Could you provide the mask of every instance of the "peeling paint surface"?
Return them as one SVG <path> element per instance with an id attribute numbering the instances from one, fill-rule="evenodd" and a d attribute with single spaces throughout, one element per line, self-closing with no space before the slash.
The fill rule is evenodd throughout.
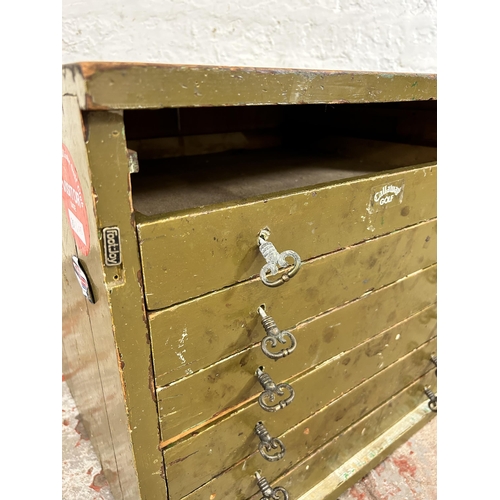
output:
<path id="1" fill-rule="evenodd" d="M 435 418 L 361 480 L 339 497 L 339 500 L 435 500 L 437 496 L 437 445 L 436 441 L 437 427 L 437 418 Z M 63 380 L 62 389 L 63 394 L 62 401 L 62 500 L 114 500 L 108 485 L 102 473 L 102 468 L 79 419 L 79 414 L 66 383 Z"/>

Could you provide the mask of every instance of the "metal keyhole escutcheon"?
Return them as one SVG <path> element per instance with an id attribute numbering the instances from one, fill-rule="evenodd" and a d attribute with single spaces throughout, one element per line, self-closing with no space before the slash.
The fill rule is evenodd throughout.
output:
<path id="1" fill-rule="evenodd" d="M 264 284 L 270 287 L 277 287 L 288 281 L 297 274 L 301 266 L 301 260 L 299 256 L 296 252 L 289 250 L 279 253 L 271 242 L 267 241 L 267 237 L 269 236 L 269 231 L 265 230 L 262 230 L 259 235 L 258 241 L 259 249 L 267 263 L 261 268 L 260 275 L 261 279 Z M 268 280 L 268 276 L 274 276 L 278 274 L 280 269 L 288 268 L 291 264 L 286 261 L 287 257 L 293 259 L 293 268 L 289 271 L 284 273 L 277 279 L 273 281 Z"/>
<path id="2" fill-rule="evenodd" d="M 254 432 L 259 437 L 261 441 L 259 445 L 259 451 L 262 457 L 268 461 L 272 462 L 280 460 L 284 456 L 285 452 L 285 447 L 280 439 L 272 437 L 262 422 L 258 422 L 255 427 Z M 273 450 L 280 450 L 276 453 L 273 453 L 272 454 Z"/>
<path id="3" fill-rule="evenodd" d="M 263 496 L 260 500 L 265 500 L 269 499 L 274 500 L 289 500 L 289 495 L 285 488 L 278 486 L 274 488 L 271 487 L 266 478 L 261 476 L 257 471 L 255 475 L 260 490 Z"/>
<path id="4" fill-rule="evenodd" d="M 265 311 L 262 307 L 258 307 L 258 311 L 262 319 L 262 323 L 267 335 L 261 342 L 261 348 L 264 354 L 268 357 L 275 360 L 282 358 L 289 355 L 295 350 L 297 343 L 295 338 L 289 331 L 282 331 L 277 327 L 276 323 L 272 317 L 267 315 Z M 282 349 L 278 352 L 273 352 L 267 348 L 269 343 L 273 349 L 276 347 L 278 343 L 283 344 L 287 343 L 288 338 L 290 342 L 290 347 Z"/>
<path id="5" fill-rule="evenodd" d="M 272 381 L 271 377 L 260 368 L 258 368 L 256 372 L 258 379 L 264 390 L 259 396 L 258 401 L 262 409 L 269 412 L 276 412 L 290 404 L 294 398 L 295 394 L 293 388 L 288 384 L 284 383 L 276 384 Z M 287 398 L 280 400 L 274 404 L 268 404 L 265 402 L 274 403 L 278 396 L 283 396 L 287 390 L 290 394 Z"/>

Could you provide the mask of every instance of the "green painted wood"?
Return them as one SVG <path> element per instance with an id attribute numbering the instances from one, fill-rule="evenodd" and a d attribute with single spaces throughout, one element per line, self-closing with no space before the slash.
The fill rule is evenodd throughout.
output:
<path id="1" fill-rule="evenodd" d="M 435 341 L 430 341 L 399 360 L 328 405 L 290 430 L 279 436 L 286 448 L 285 456 L 279 462 L 267 464 L 257 451 L 258 439 L 250 427 L 242 440 L 236 440 L 230 435 L 217 433 L 218 426 L 214 427 L 214 441 L 207 441 L 207 431 L 164 452 L 167 465 L 167 474 L 173 478 L 182 478 L 171 482 L 170 489 L 171 500 L 175 500 L 188 494 L 217 476 L 206 488 L 218 498 L 228 498 L 233 489 L 237 496 L 243 497 L 252 493 L 254 482 L 247 476 L 249 471 L 270 467 L 275 478 L 361 418 L 428 371 L 432 366 L 429 359 L 435 348 Z M 274 437 L 278 437 L 269 423 L 266 415 L 262 415 L 261 419 Z M 218 475 L 231 467 L 233 467 L 231 474 Z M 432 382 L 432 376 L 428 375 L 428 380 Z"/>
<path id="2" fill-rule="evenodd" d="M 137 244 L 137 235 L 133 221 L 129 175 L 129 168 L 122 116 L 118 113 L 102 112 L 91 112 L 86 114 L 86 143 L 89 166 L 90 195 L 93 204 L 87 206 L 88 212 L 95 213 L 96 229 L 94 234 L 95 256 L 88 266 L 89 274 L 95 291 L 99 292 L 95 306 L 89 308 L 96 353 L 100 353 L 108 368 L 101 364 L 101 382 L 104 388 L 108 385 L 108 406 L 115 410 L 109 412 L 109 424 L 112 434 L 116 432 L 114 455 L 121 465 L 119 471 L 124 498 L 134 500 L 165 500 L 166 492 L 162 455 L 159 449 L 158 415 L 152 373 L 151 351 L 141 278 L 141 266 Z M 106 267 L 102 263 L 101 229 L 107 226 L 116 226 L 120 228 L 122 266 Z M 123 410 L 118 412 L 117 403 L 123 400 Z"/>
<path id="3" fill-rule="evenodd" d="M 194 300 L 149 316 L 157 386 L 162 386 L 207 366 L 231 354 L 241 351 L 262 339 L 263 329 L 256 309 L 263 303 L 281 329 L 288 329 L 300 322 L 355 299 L 370 291 L 379 288 L 436 263 L 436 221 L 430 221 L 305 263 L 299 273 L 286 285 L 276 288 L 266 287 L 257 279 Z M 434 274 L 427 279 L 435 282 Z"/>
<path id="4" fill-rule="evenodd" d="M 143 64 L 133 63 L 88 62 L 65 65 L 62 70 L 72 76 L 81 107 L 85 109 L 120 109 L 205 106 L 216 106 L 323 103 L 407 101 L 437 99 L 437 81 L 435 75 L 427 74 L 339 71 L 300 69 L 280 69 L 235 67 L 173 65 L 150 63 Z"/>
<path id="5" fill-rule="evenodd" d="M 319 454 L 330 466 L 342 463 L 384 432 L 426 399 L 423 388 L 435 378 L 431 371 L 426 373 L 395 394 L 387 394 L 385 400 L 377 407 L 368 409 L 362 418 L 347 426 L 331 421 L 336 416 L 343 418 L 340 413 L 336 415 L 331 406 L 324 409 L 287 432 L 279 438 L 288 444 L 284 459 L 277 462 L 267 462 L 260 455 L 255 454 L 239 463 L 202 487 L 183 498 L 187 500 L 200 500 L 210 498 L 232 498 L 236 500 L 251 499 L 260 499 L 253 474 L 258 470 L 274 485 L 282 485 L 288 490 L 292 498 L 297 498 L 300 492 L 306 491 L 324 477 L 328 469 L 322 468 L 319 475 L 310 463 L 306 464 L 308 475 L 300 478 L 306 483 L 297 487 L 293 485 L 294 481 L 280 478 L 291 468 L 299 468 L 309 459 Z M 341 433 L 334 434 L 336 426 L 341 427 Z M 331 426 L 332 432 L 328 435 Z"/>
<path id="6" fill-rule="evenodd" d="M 268 227 L 271 231 L 270 240 L 280 252 L 289 249 L 296 251 L 303 261 L 436 217 L 436 164 L 430 166 L 401 169 L 390 172 L 330 183 L 274 196 L 265 196 L 243 203 L 229 203 L 182 212 L 166 216 L 141 220 L 138 224 L 147 306 L 151 310 L 157 310 L 257 276 L 265 262 L 258 249 L 257 238 L 261 229 Z M 389 204 L 372 213 L 369 206 L 375 191 L 398 181 L 404 181 L 403 203 Z"/>
<path id="7" fill-rule="evenodd" d="M 212 294 L 194 302 L 185 303 L 150 317 L 155 359 L 156 385 L 161 387 L 245 349 L 261 341 L 265 332 L 255 309 L 251 310 L 249 302 L 234 303 L 235 290 L 230 290 L 217 294 Z M 323 331 L 321 336 L 313 337 L 308 333 L 311 326 L 307 323 L 294 328 L 293 322 L 308 321 L 306 312 L 302 311 L 303 301 L 294 301 L 292 310 L 284 300 L 270 302 L 261 297 L 266 303 L 268 314 L 273 316 L 282 330 L 288 330 L 299 339 L 299 345 L 294 355 L 280 361 L 280 365 L 292 364 L 294 370 L 299 371 L 311 366 L 311 352 L 314 356 L 314 364 L 329 358 L 342 350 L 342 341 L 354 332 L 365 331 L 367 338 L 417 312 L 432 303 L 436 294 L 436 266 L 431 266 L 385 288 L 365 295 L 357 302 L 344 306 L 314 321 L 314 329 Z M 352 294 L 332 298 L 325 289 L 323 306 L 327 309 L 337 306 L 352 298 Z M 241 321 L 237 322 L 238 313 L 232 310 L 239 305 Z M 227 317 L 216 313 L 222 310 L 229 312 Z M 195 308 L 200 308 L 204 314 L 198 314 Z"/>
<path id="8" fill-rule="evenodd" d="M 405 415 L 401 415 L 402 404 L 410 402 L 402 398 L 394 398 L 393 402 L 387 404 L 387 408 L 379 413 L 379 421 L 383 423 L 377 428 L 383 432 L 376 436 L 371 427 L 368 436 L 363 435 L 363 430 L 360 425 L 353 426 L 352 430 L 317 452 L 283 477 L 276 481 L 288 488 L 295 498 L 302 500 L 309 497 L 309 492 L 315 485 L 315 481 L 320 480 L 333 469 L 337 471 L 342 468 L 344 483 L 328 495 L 320 498 L 331 500 L 337 499 L 340 494 L 362 477 L 389 455 L 433 418 L 437 415 L 428 409 L 426 400 L 413 408 Z M 347 469 L 350 460 L 354 459 L 359 452 L 366 453 L 365 459 L 372 459 L 360 469 Z M 417 397 L 426 382 L 416 387 Z M 383 450 L 376 446 L 381 441 L 385 441 Z M 250 500 L 260 499 L 260 494 L 252 496 Z M 336 452 L 336 448 L 343 448 L 340 453 Z M 386 428 L 387 424 L 393 423 L 392 427 Z M 363 425 L 369 424 L 366 420 Z"/>
<path id="9" fill-rule="evenodd" d="M 285 421 L 290 426 L 333 399 L 343 391 L 348 390 L 379 371 L 427 340 L 435 335 L 436 313 L 433 305 L 418 314 L 368 340 L 351 350 L 345 351 L 293 381 L 292 386 L 296 392 L 295 399 L 291 405 L 276 413 L 281 426 Z M 160 415 L 160 424 L 163 441 L 175 441 L 184 435 L 187 429 L 199 427 L 212 415 L 205 413 L 205 407 L 213 407 L 212 400 L 219 400 L 228 394 L 233 396 L 232 404 L 242 401 L 238 394 L 248 386 L 257 386 L 254 373 L 259 364 L 242 366 L 238 363 L 231 372 L 233 377 L 225 377 L 222 370 L 220 377 L 214 377 L 207 382 L 203 380 L 193 388 L 183 387 L 181 383 L 167 391 L 161 391 L 158 396 Z M 264 367 L 276 383 L 284 381 L 279 377 L 280 363 L 274 364 L 263 362 Z M 240 380 L 239 372 L 244 370 L 247 375 L 246 383 Z M 333 386 L 324 382 L 328 380 L 335 380 Z M 253 403 L 258 411 L 263 412 L 257 404 Z"/>
<path id="10" fill-rule="evenodd" d="M 408 441 L 412 435 L 422 428 L 437 415 L 428 409 L 428 402 L 426 400 L 418 406 L 364 448 L 351 457 L 323 480 L 307 491 L 297 500 L 337 500 L 341 494 L 360 480 L 400 446 Z"/>

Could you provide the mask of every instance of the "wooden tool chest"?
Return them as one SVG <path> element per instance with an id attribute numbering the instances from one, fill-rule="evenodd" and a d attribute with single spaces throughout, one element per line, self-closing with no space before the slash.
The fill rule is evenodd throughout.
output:
<path id="1" fill-rule="evenodd" d="M 336 498 L 436 414 L 436 77 L 427 75 L 106 63 L 83 63 L 63 66 L 63 357 L 66 377 L 116 500 L 315 499 Z"/>

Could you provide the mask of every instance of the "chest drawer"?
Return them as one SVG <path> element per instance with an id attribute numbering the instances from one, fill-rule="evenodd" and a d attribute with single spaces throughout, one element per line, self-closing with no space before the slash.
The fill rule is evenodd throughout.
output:
<path id="1" fill-rule="evenodd" d="M 147 213 L 179 206 L 191 207 L 166 215 L 158 214 L 139 219 L 138 230 L 147 305 L 150 310 L 160 309 L 250 279 L 259 274 L 265 262 L 259 251 L 258 236 L 264 227 L 270 231 L 269 239 L 279 251 L 294 250 L 305 261 L 405 227 L 436 216 L 435 148 L 344 138 L 335 140 L 331 151 L 321 155 L 283 152 L 253 152 L 207 160 L 209 170 L 198 178 L 200 157 L 188 162 L 183 159 L 185 174 L 176 173 L 175 182 L 162 173 L 142 179 L 136 192 L 136 206 Z M 195 183 L 196 188 L 187 194 L 177 189 L 180 174 L 184 183 Z M 254 197 L 197 207 L 189 205 L 241 197 L 251 193 Z M 151 185 L 159 181 L 165 188 L 155 197 L 151 192 Z M 178 162 L 164 164 L 160 169 L 176 168 Z M 223 175 L 211 177 L 213 169 L 222 169 Z M 285 191 L 289 186 L 300 187 Z M 334 179 L 325 184 L 324 179 Z M 427 166 L 415 166 L 427 162 Z"/>
<path id="2" fill-rule="evenodd" d="M 212 495 L 224 498 L 249 498 L 256 488 L 252 474 L 255 470 L 264 469 L 271 480 L 329 442 L 358 421 L 374 412 L 362 426 L 376 426 L 365 439 L 370 440 L 395 422 L 410 409 L 426 399 L 422 387 L 434 383 L 434 373 L 429 371 L 433 366 L 429 359 L 436 350 L 435 333 L 435 315 L 427 311 L 404 326 L 384 335 L 384 343 L 390 343 L 398 335 L 406 337 L 407 345 L 420 346 L 406 355 L 403 344 L 394 358 L 399 360 L 391 364 L 390 355 L 383 358 L 388 362 L 388 369 L 375 371 L 375 376 L 370 377 L 369 363 L 363 364 L 359 362 L 362 357 L 380 365 L 373 349 L 381 350 L 376 338 L 342 354 L 309 374 L 290 381 L 296 392 L 296 398 L 290 406 L 274 414 L 265 414 L 255 402 L 224 419 L 218 425 L 210 427 L 164 450 L 168 475 L 183 479 L 172 485 L 171 496 L 176 500 L 188 495 L 189 499 L 208 498 Z M 267 463 L 257 451 L 259 441 L 254 432 L 255 424 L 262 420 L 272 436 L 279 436 L 286 450 L 284 459 Z M 405 401 L 393 416 L 382 421 L 383 403 L 402 391 Z M 427 326 L 414 329 L 413 321 Z M 352 375 L 348 376 L 346 367 L 352 368 Z M 404 396 L 405 391 L 410 391 L 411 397 Z"/>

